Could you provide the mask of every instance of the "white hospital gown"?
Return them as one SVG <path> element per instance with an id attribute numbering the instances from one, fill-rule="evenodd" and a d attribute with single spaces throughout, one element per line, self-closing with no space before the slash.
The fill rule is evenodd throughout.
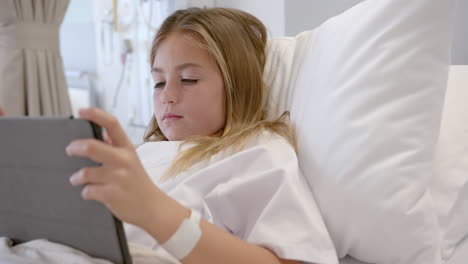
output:
<path id="1" fill-rule="evenodd" d="M 242 151 L 233 154 L 227 151 L 216 154 L 210 160 L 196 164 L 187 171 L 180 174 L 175 178 L 162 183 L 157 180 L 169 165 L 177 153 L 180 142 L 150 142 L 139 146 L 137 152 L 147 172 L 155 183 L 167 194 L 185 206 L 199 212 L 208 221 L 250 243 L 260 245 L 273 251 L 281 258 L 298 260 L 308 263 L 338 263 L 336 253 L 313 196 L 299 170 L 297 157 L 292 146 L 283 138 L 273 133 L 264 131 L 248 143 Z M 125 224 L 127 238 L 130 242 L 139 243 L 152 248 L 158 248 L 158 243 L 148 234 L 136 226 Z"/>

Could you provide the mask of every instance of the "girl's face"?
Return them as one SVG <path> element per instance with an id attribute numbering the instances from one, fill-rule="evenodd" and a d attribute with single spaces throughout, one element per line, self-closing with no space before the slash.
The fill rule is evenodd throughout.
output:
<path id="1" fill-rule="evenodd" d="M 159 44 L 152 67 L 152 75 L 155 82 L 153 97 L 155 116 L 159 127 L 168 140 L 183 140 L 191 136 L 210 136 L 223 129 L 225 125 L 225 112 L 224 108 L 225 94 L 223 79 L 216 62 L 206 50 L 199 46 L 199 42 L 189 34 L 177 33 L 172 33 Z"/>

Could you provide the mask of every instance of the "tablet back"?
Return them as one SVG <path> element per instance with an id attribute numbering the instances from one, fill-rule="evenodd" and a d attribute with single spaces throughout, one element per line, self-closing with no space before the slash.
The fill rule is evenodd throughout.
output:
<path id="1" fill-rule="evenodd" d="M 121 222 L 115 218 L 105 206 L 95 201 L 86 201 L 81 198 L 82 187 L 73 187 L 69 182 L 69 177 L 75 172 L 84 167 L 99 166 L 89 159 L 66 156 L 65 147 L 74 139 L 96 138 L 101 139 L 100 128 L 86 120 L 61 118 L 1 117 L 0 122 L 0 235 L 10 238 L 16 243 L 43 238 L 78 249 L 94 257 L 106 259 L 118 264 L 123 263 L 131 263 L 127 245 Z"/>

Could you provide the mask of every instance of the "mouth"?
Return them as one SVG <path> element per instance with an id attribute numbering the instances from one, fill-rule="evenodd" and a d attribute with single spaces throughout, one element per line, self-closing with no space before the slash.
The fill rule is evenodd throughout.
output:
<path id="1" fill-rule="evenodd" d="M 179 115 L 173 114 L 167 113 L 169 114 L 165 114 L 163 117 L 163 121 L 166 120 L 177 120 L 182 118 L 184 117 Z"/>

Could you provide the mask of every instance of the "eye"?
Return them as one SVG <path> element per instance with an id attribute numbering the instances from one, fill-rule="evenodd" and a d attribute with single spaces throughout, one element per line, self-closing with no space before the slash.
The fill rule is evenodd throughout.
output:
<path id="1" fill-rule="evenodd" d="M 182 83 L 183 82 L 187 84 L 195 84 L 199 81 L 196 79 L 182 79 Z"/>
<path id="2" fill-rule="evenodd" d="M 155 84 L 154 88 L 156 89 L 157 88 L 161 88 L 165 86 L 165 82 L 159 82 Z"/>

